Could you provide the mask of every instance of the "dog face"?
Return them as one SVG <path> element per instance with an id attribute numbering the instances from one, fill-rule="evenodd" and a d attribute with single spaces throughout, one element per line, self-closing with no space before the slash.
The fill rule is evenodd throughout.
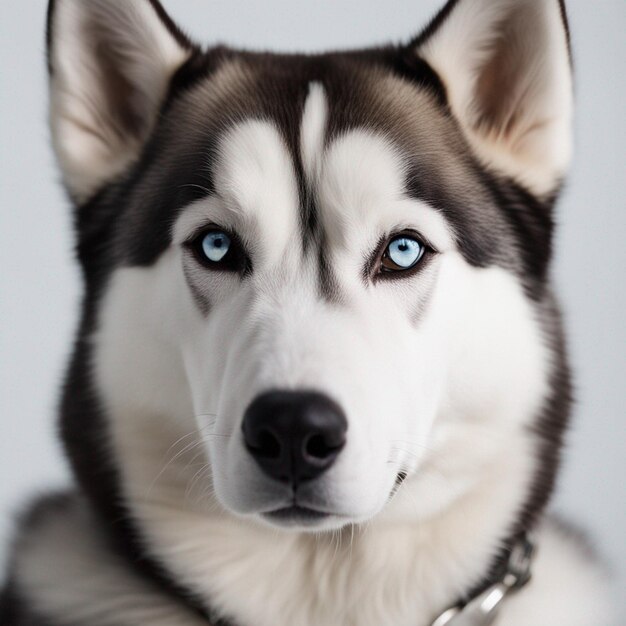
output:
<path id="1" fill-rule="evenodd" d="M 203 483 L 202 511 L 217 503 L 220 510 L 283 528 L 320 531 L 373 519 L 431 516 L 478 484 L 497 462 L 510 470 L 513 502 L 525 499 L 536 471 L 532 456 L 540 438 L 529 430 L 550 399 L 553 352 L 542 336 L 550 317 L 546 276 L 551 237 L 551 204 L 569 158 L 570 78 L 565 25 L 557 0 L 451 2 L 419 38 L 404 47 L 310 57 L 246 53 L 222 48 L 202 51 L 188 41 L 155 2 L 84 2 L 60 0 L 50 13 L 51 102 L 53 139 L 69 193 L 77 205 L 79 252 L 87 278 L 88 303 L 83 334 L 91 346 L 92 383 L 109 419 L 110 448 L 130 508 L 185 504 L 190 483 Z M 166 452 L 183 440 L 185 463 L 172 463 Z"/>

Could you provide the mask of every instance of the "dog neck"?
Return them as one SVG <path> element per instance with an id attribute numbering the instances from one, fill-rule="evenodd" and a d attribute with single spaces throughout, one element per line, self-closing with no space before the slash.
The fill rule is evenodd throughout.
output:
<path id="1" fill-rule="evenodd" d="M 462 596 L 454 605 L 443 612 L 433 621 L 431 626 L 488 626 L 493 623 L 507 599 L 525 586 L 531 577 L 531 567 L 535 544 L 524 534 L 516 539 L 512 539 L 509 544 L 494 561 L 490 569 L 490 574 L 485 577 L 481 584 Z M 155 581 L 175 600 L 213 626 L 239 626 L 234 622 L 222 617 L 211 608 L 201 604 L 195 598 L 173 584 L 155 570 L 151 572 Z"/>
<path id="2" fill-rule="evenodd" d="M 441 613 L 436 619 L 427 621 L 434 626 L 487 626 L 493 623 L 503 605 L 509 597 L 525 586 L 531 576 L 531 567 L 534 544 L 525 533 L 507 541 L 507 545 L 492 561 L 488 570 L 480 583 L 463 593 L 453 605 Z M 224 617 L 205 602 L 200 601 L 189 591 L 173 583 L 156 564 L 152 562 L 144 556 L 141 560 L 131 562 L 134 568 L 140 562 L 142 569 L 142 575 L 151 578 L 172 600 L 213 626 L 239 626 L 239 622 Z M 341 539 L 338 537 L 337 554 L 341 555 Z M 353 539 L 354 528 L 350 531 Z"/>

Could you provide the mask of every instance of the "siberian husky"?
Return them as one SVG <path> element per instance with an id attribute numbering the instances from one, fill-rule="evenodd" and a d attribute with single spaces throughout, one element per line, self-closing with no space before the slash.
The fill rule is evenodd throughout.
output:
<path id="1" fill-rule="evenodd" d="M 571 155 L 572 77 L 565 7 L 557 0 L 450 0 L 417 37 L 402 45 L 310 56 L 247 52 L 221 46 L 205 49 L 190 41 L 155 0 L 57 0 L 50 4 L 47 35 L 52 139 L 74 214 L 85 292 L 81 321 L 59 408 L 61 435 L 77 482 L 73 492 L 42 499 L 23 517 L 14 544 L 0 617 L 3 626 L 478 626 L 607 626 L 611 621 L 603 571 L 572 533 L 544 515 L 556 475 L 570 397 L 566 350 L 549 278 L 555 203 Z"/>

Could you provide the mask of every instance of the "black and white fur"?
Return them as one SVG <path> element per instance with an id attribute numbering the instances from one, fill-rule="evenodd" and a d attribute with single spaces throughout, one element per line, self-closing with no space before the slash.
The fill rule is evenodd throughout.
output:
<path id="1" fill-rule="evenodd" d="M 554 205 L 571 153 L 572 83 L 565 9 L 558 0 L 451 0 L 415 40 L 401 46 L 310 56 L 244 52 L 221 46 L 202 50 L 176 27 L 156 0 L 55 0 L 49 7 L 48 50 L 52 139 L 74 212 L 85 291 L 82 318 L 60 405 L 61 435 L 77 481 L 74 492 L 44 499 L 22 518 L 0 607 L 2 626 L 190 626 L 222 623 L 237 626 L 428 626 L 437 615 L 490 581 L 515 537 L 533 531 L 538 549 L 531 582 L 505 604 L 497 626 L 606 626 L 611 623 L 603 574 L 577 539 L 543 514 L 554 483 L 570 400 L 568 367 L 558 312 L 549 283 Z M 241 421 L 246 408 L 262 391 L 277 389 L 322 391 L 342 406 L 349 423 L 346 447 L 329 471 L 297 491 L 298 503 L 327 512 L 316 523 L 270 520 L 265 513 L 292 502 L 291 489 L 263 475 L 242 443 Z M 184 243 L 209 222 L 236 232 L 251 262 L 246 273 L 206 271 Z M 433 250 L 426 264 L 412 276 L 380 281 L 371 270 L 382 240 L 403 229 L 419 232 Z"/>

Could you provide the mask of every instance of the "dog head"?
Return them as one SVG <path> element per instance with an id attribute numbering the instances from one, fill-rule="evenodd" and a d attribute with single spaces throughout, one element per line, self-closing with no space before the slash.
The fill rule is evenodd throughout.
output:
<path id="1" fill-rule="evenodd" d="M 79 253 L 87 285 L 85 315 L 68 394 L 76 392 L 78 376 L 107 416 L 103 462 L 114 465 L 128 506 L 185 501 L 185 484 L 203 482 L 207 498 L 223 511 L 284 528 L 323 530 L 383 517 L 428 517 L 461 497 L 499 466 L 510 481 L 512 503 L 529 498 L 537 472 L 533 456 L 546 441 L 537 426 L 550 405 L 557 357 L 545 338 L 546 324 L 553 324 L 547 274 L 552 232 L 552 205 L 570 157 L 571 81 L 565 18 L 558 0 L 462 0 L 450 2 L 417 38 L 403 46 L 314 56 L 261 54 L 223 48 L 199 49 L 172 23 L 156 0 L 57 0 L 50 10 L 49 45 L 52 138 L 67 189 L 76 207 Z M 200 466 L 172 464 L 167 454 L 179 441 L 193 451 Z M 93 467 L 70 441 L 70 453 L 86 485 Z M 82 448 L 102 440 L 103 431 L 80 442 Z M 177 472 L 162 489 L 157 478 Z"/>

